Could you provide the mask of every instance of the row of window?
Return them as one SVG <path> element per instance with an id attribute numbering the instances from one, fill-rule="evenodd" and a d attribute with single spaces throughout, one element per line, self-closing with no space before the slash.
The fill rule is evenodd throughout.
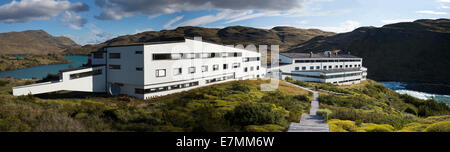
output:
<path id="1" fill-rule="evenodd" d="M 218 78 L 211 79 L 207 80 L 205 80 L 206 82 L 206 84 L 217 82 L 223 81 L 231 79 L 235 79 L 234 75 L 229 75 L 231 76 L 226 76 Z"/>
<path id="2" fill-rule="evenodd" d="M 341 69 L 345 67 L 346 68 L 354 68 L 361 67 L 361 65 L 360 64 L 357 64 L 353 65 L 344 65 L 346 66 L 340 65 L 336 65 L 335 64 L 334 69 L 338 69 L 341 68 Z M 303 71 L 308 70 L 306 66 L 302 66 L 300 70 L 300 67 L 295 67 L 295 71 L 299 71 L 301 70 Z M 310 65 L 309 70 L 320 70 L 321 68 L 321 66 L 311 66 Z M 322 69 L 326 70 L 327 69 L 333 69 L 333 66 L 331 65 L 327 66 L 323 66 Z"/>
<path id="3" fill-rule="evenodd" d="M 154 88 L 147 89 L 135 88 L 135 94 L 142 94 L 153 93 L 165 91 L 186 88 L 197 86 L 199 85 L 199 82 L 197 81 L 195 82 L 193 82 L 181 84 L 167 86 Z"/>
<path id="4" fill-rule="evenodd" d="M 295 63 L 315 63 L 330 62 L 361 62 L 361 59 L 341 59 L 339 60 L 295 60 Z"/>
<path id="5" fill-rule="evenodd" d="M 314 78 L 323 79 L 330 79 L 337 78 L 348 77 L 362 75 L 362 73 L 358 73 L 344 74 L 335 75 L 327 76 L 323 75 L 317 76 L 308 75 L 304 74 L 292 73 L 282 73 L 282 75 L 287 75 L 291 76 L 304 77 Z"/>
<path id="6" fill-rule="evenodd" d="M 242 57 L 242 53 L 240 52 L 223 52 L 219 53 L 169 53 L 153 54 L 153 60 L 171 60 L 190 59 L 211 58 L 216 58 L 235 57 Z"/>
<path id="7" fill-rule="evenodd" d="M 328 79 L 339 78 L 344 77 L 359 76 L 363 74 L 361 73 L 352 73 L 350 74 L 346 74 L 332 75 L 326 76 L 323 78 Z"/>
<path id="8" fill-rule="evenodd" d="M 73 80 L 71 79 L 76 79 L 85 77 L 98 75 L 102 74 L 102 70 L 100 69 L 98 70 L 96 70 L 85 72 L 73 74 L 70 74 L 70 79 Z"/>
<path id="9" fill-rule="evenodd" d="M 260 61 L 260 57 L 245 57 L 247 58 L 243 58 L 243 62 L 249 62 L 256 61 Z"/>
<path id="10" fill-rule="evenodd" d="M 353 82 L 356 81 L 361 81 L 361 79 L 353 79 L 351 80 L 339 81 L 339 83 Z"/>
<path id="11" fill-rule="evenodd" d="M 165 69 L 157 69 L 155 73 L 156 75 L 156 77 L 166 77 L 167 70 Z M 183 69 L 181 68 L 174 68 L 173 71 L 173 75 L 176 76 L 183 74 Z M 196 73 L 196 67 L 189 67 L 188 70 L 188 74 L 192 74 Z M 202 66 L 201 67 L 201 72 L 208 72 L 209 68 L 209 66 L 208 65 L 204 65 Z M 219 64 L 216 64 L 212 66 L 212 71 L 216 71 L 219 70 Z M 233 63 L 232 68 L 240 68 L 240 63 Z M 229 68 L 228 65 L 229 64 L 223 64 L 222 69 L 225 70 Z M 254 71 L 255 68 L 252 65 L 250 68 L 250 71 Z M 244 72 L 248 72 L 248 67 L 244 67 Z M 258 70 L 261 68 L 258 66 L 256 66 L 256 70 Z"/>

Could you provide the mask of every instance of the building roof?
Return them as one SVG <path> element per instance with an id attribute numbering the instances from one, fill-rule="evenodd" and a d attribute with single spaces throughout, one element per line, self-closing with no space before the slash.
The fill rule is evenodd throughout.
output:
<path id="1" fill-rule="evenodd" d="M 282 55 L 291 58 L 359 58 L 359 57 L 349 54 L 343 54 L 328 52 L 323 52 L 319 53 L 313 53 L 311 57 L 311 53 L 279 53 Z"/>

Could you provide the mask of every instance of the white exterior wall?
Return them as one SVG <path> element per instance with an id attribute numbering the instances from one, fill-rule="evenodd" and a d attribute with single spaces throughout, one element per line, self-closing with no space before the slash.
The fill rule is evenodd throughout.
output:
<path id="1" fill-rule="evenodd" d="M 198 41 L 186 39 L 185 42 L 158 44 L 142 45 L 120 46 L 108 47 L 103 54 L 103 59 L 97 59 L 91 54 L 92 65 L 104 65 L 106 66 L 95 67 L 65 72 L 62 73 L 62 79 L 58 82 L 37 84 L 14 88 L 14 95 L 25 95 L 29 93 L 35 94 L 51 92 L 63 90 L 90 92 L 109 92 L 109 88 L 113 85 L 120 86 L 120 94 L 130 95 L 139 98 L 145 98 L 169 94 L 184 91 L 203 86 L 236 80 L 254 79 L 258 77 L 263 78 L 266 73 L 266 68 L 261 66 L 261 54 L 257 52 Z M 234 52 L 243 54 L 240 56 L 189 59 L 169 60 L 153 60 L 153 54 L 194 53 L 236 53 Z M 149 89 L 163 87 L 171 87 L 171 85 L 187 84 L 192 82 L 198 82 L 198 85 L 184 88 L 141 94 L 136 94 L 136 89 Z M 97 69 L 102 69 L 102 75 L 88 76 L 71 80 L 69 75 L 96 70 Z M 167 74 L 163 77 L 156 77 L 156 69 L 165 69 Z M 174 75 L 174 68 L 182 68 L 182 75 Z M 243 59 L 248 57 L 256 58 L 259 57 L 259 60 L 244 62 Z M 120 53 L 120 58 L 110 58 L 110 53 Z M 195 73 L 189 74 L 189 67 L 195 67 Z M 120 69 L 111 69 L 110 65 L 120 65 Z M 202 72 L 202 65 L 207 65 L 209 70 Z M 213 70 L 213 65 L 219 65 L 218 70 Z M 241 65 L 237 68 L 233 67 L 234 62 Z M 209 81 L 215 79 L 220 79 L 220 81 L 214 82 Z M 224 69 L 224 64 L 228 64 L 227 69 Z M 142 51 L 142 54 L 137 54 L 136 51 Z M 142 71 L 137 70 L 136 68 L 142 68 Z M 243 71 L 247 67 L 247 72 Z"/>
<path id="2" fill-rule="evenodd" d="M 67 91 L 94 92 L 105 92 L 105 68 L 102 66 L 98 67 L 88 68 L 77 70 L 65 72 L 62 73 L 62 79 L 58 81 L 39 83 L 30 85 L 15 87 L 13 89 L 13 95 L 18 96 L 22 95 L 35 94 L 39 94 L 51 92 L 62 91 L 64 90 Z M 103 70 L 101 75 L 90 76 L 74 79 L 70 79 L 70 75 L 80 73 L 87 72 L 95 70 L 99 70 Z"/>
<path id="3" fill-rule="evenodd" d="M 281 79 L 285 79 L 286 77 L 290 77 L 294 80 L 297 80 L 311 82 L 334 83 L 337 82 L 337 84 L 347 84 L 360 83 L 360 81 L 357 81 L 338 83 L 342 81 L 358 79 L 365 80 L 364 78 L 367 74 L 367 72 L 363 72 L 366 68 L 362 67 L 362 58 L 296 58 L 289 60 L 289 58 L 282 55 L 280 55 L 280 58 L 283 63 L 287 63 L 292 62 L 292 64 L 280 66 L 279 70 L 284 73 L 291 73 L 295 74 L 296 73 L 308 75 L 313 75 L 317 76 L 324 75 L 337 75 L 347 73 L 349 74 L 352 73 L 362 72 L 362 75 L 345 77 L 329 79 L 325 79 L 306 77 L 297 76 L 283 75 Z M 347 72 L 335 73 L 327 74 L 319 72 L 313 72 L 313 70 L 325 70 L 340 69 L 355 68 L 355 64 L 357 67 L 361 66 L 361 71 Z M 348 60 L 350 59 L 360 59 L 360 62 L 325 62 L 303 63 L 295 63 L 295 60 Z M 304 67 L 307 69 L 303 70 L 303 68 Z M 313 69 L 310 69 L 312 65 Z M 352 67 L 349 66 L 352 65 Z M 331 68 L 328 67 L 331 66 Z M 319 67 L 319 69 L 316 68 Z"/>

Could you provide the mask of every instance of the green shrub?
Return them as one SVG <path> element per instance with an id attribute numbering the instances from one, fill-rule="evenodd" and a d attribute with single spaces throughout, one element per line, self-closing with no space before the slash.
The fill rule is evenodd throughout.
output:
<path id="1" fill-rule="evenodd" d="M 438 122 L 430 125 L 423 131 L 428 132 L 450 132 L 450 121 L 442 121 L 444 122 Z"/>
<path id="2" fill-rule="evenodd" d="M 267 124 L 265 125 L 253 125 L 245 126 L 244 131 L 247 132 L 283 132 L 285 128 L 283 126 L 272 124 Z"/>
<path id="3" fill-rule="evenodd" d="M 361 130 L 356 126 L 354 121 L 346 120 L 331 119 L 326 122 L 328 123 L 330 128 L 330 132 L 361 132 Z"/>
<path id="4" fill-rule="evenodd" d="M 246 84 L 241 81 L 234 81 L 231 86 L 231 89 L 235 91 L 239 91 L 244 92 L 246 93 L 250 91 L 250 87 Z"/>
<path id="5" fill-rule="evenodd" d="M 285 125 L 286 121 L 285 116 L 286 116 L 286 112 L 276 108 L 275 106 L 267 105 L 269 104 L 255 103 L 243 103 L 227 113 L 225 116 L 226 119 L 231 122 L 231 124 L 243 126 L 252 125 L 276 124 Z"/>
<path id="6" fill-rule="evenodd" d="M 364 123 L 361 125 L 361 129 L 366 131 L 367 132 L 392 132 L 394 131 L 394 127 L 390 125 L 386 124 L 378 124 L 368 123 Z"/>
<path id="7" fill-rule="evenodd" d="M 328 120 L 330 114 L 332 113 L 331 110 L 327 109 L 321 109 L 317 110 L 316 114 L 320 116 L 326 121 Z"/>

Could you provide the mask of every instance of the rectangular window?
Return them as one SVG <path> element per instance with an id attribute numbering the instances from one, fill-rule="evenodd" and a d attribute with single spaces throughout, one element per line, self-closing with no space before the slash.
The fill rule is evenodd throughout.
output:
<path id="1" fill-rule="evenodd" d="M 338 68 L 338 65 L 336 65 L 335 68 Z"/>
<path id="2" fill-rule="evenodd" d="M 202 72 L 207 72 L 208 70 L 208 66 L 207 65 L 203 65 L 202 68 Z"/>
<path id="3" fill-rule="evenodd" d="M 153 54 L 153 60 L 170 60 L 171 58 L 171 54 Z"/>
<path id="4" fill-rule="evenodd" d="M 135 89 L 135 94 L 144 94 L 145 93 L 144 89 L 136 88 Z"/>
<path id="5" fill-rule="evenodd" d="M 135 54 L 143 54 L 143 51 L 135 51 Z"/>
<path id="6" fill-rule="evenodd" d="M 103 53 L 94 53 L 94 59 L 103 59 Z"/>
<path id="7" fill-rule="evenodd" d="M 246 66 L 244 69 L 244 72 L 248 72 L 248 68 Z"/>
<path id="8" fill-rule="evenodd" d="M 343 65 L 340 65 L 340 68 L 343 68 Z"/>
<path id="9" fill-rule="evenodd" d="M 261 69 L 259 68 L 261 67 L 257 66 L 257 70 Z"/>
<path id="10" fill-rule="evenodd" d="M 121 69 L 121 66 L 119 65 L 109 65 L 109 69 L 117 69 L 115 70 Z"/>
<path id="11" fill-rule="evenodd" d="M 141 67 L 136 67 L 136 71 L 143 71 L 143 68 Z"/>
<path id="12" fill-rule="evenodd" d="M 300 67 L 295 67 L 295 71 L 299 71 L 300 69 Z"/>
<path id="13" fill-rule="evenodd" d="M 254 66 L 250 67 L 250 71 L 254 71 L 254 67 L 252 67 Z"/>
<path id="14" fill-rule="evenodd" d="M 189 67 L 189 74 L 192 74 L 196 72 L 196 68 L 194 67 Z"/>
<path id="15" fill-rule="evenodd" d="M 320 70 L 320 66 L 316 66 L 316 69 L 319 70 Z"/>
<path id="16" fill-rule="evenodd" d="M 310 66 L 310 70 L 314 70 L 314 66 Z"/>
<path id="17" fill-rule="evenodd" d="M 331 65 L 327 68 L 332 69 L 332 66 Z"/>
<path id="18" fill-rule="evenodd" d="M 182 73 L 182 68 L 176 68 L 175 67 L 174 72 L 175 77 L 177 75 L 181 75 Z"/>
<path id="19" fill-rule="evenodd" d="M 240 67 L 240 63 L 233 63 L 233 68 L 239 68 Z"/>
<path id="20" fill-rule="evenodd" d="M 223 64 L 223 68 L 224 70 L 228 69 L 228 64 Z"/>
<path id="21" fill-rule="evenodd" d="M 345 65 L 345 68 L 348 68 L 348 65 Z"/>
<path id="22" fill-rule="evenodd" d="M 165 77 L 166 75 L 166 69 L 160 69 L 156 70 L 156 77 Z"/>
<path id="23" fill-rule="evenodd" d="M 70 74 L 70 79 L 76 79 L 85 77 L 98 75 L 102 74 L 102 70 L 100 69 L 98 70 L 97 70 L 85 72 L 73 74 Z"/>
<path id="24" fill-rule="evenodd" d="M 323 66 L 323 69 L 327 69 L 327 66 Z"/>
<path id="25" fill-rule="evenodd" d="M 213 65 L 213 71 L 215 71 L 219 70 L 219 65 L 217 64 L 215 65 Z"/>
<path id="26" fill-rule="evenodd" d="M 306 70 L 306 67 L 304 66 L 303 65 L 302 70 Z"/>
<path id="27" fill-rule="evenodd" d="M 112 59 L 120 59 L 121 56 L 120 53 L 109 53 L 109 58 Z"/>

